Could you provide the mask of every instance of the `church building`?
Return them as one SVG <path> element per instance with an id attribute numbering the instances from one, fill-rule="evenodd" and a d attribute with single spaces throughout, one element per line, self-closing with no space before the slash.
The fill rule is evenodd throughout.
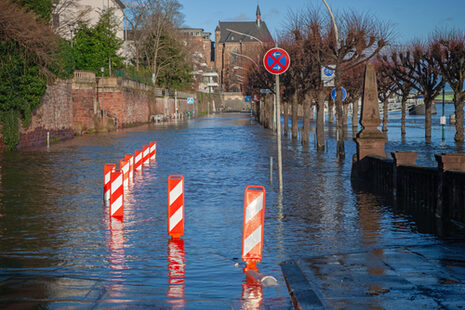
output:
<path id="1" fill-rule="evenodd" d="M 257 4 L 256 17 L 256 21 L 243 21 L 227 22 L 219 21 L 218 25 L 215 31 L 215 64 L 219 77 L 219 83 L 223 92 L 241 92 L 242 85 L 242 81 L 245 75 L 245 69 L 254 63 L 261 66 L 262 60 L 258 59 L 259 51 L 267 47 L 271 47 L 273 43 L 273 39 L 265 23 L 261 18 L 261 14 L 259 6 Z"/>

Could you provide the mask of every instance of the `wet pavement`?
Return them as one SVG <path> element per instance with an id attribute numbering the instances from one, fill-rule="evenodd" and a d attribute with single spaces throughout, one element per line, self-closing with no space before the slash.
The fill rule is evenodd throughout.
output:
<path id="1" fill-rule="evenodd" d="M 464 300 L 458 293 L 462 287 L 464 269 L 460 260 L 451 261 L 451 254 L 462 246 L 458 235 L 436 234 L 432 223 L 419 225 L 414 215 L 387 205 L 378 197 L 353 189 L 350 180 L 351 157 L 356 147 L 348 137 L 346 144 L 347 158 L 341 162 L 335 156 L 335 127 L 327 126 L 328 152 L 317 153 L 312 146 L 306 147 L 285 137 L 283 141 L 284 176 L 284 196 L 278 195 L 276 166 L 272 185 L 269 180 L 269 158 L 277 153 L 275 135 L 249 119 L 247 114 L 225 114 L 181 122 L 128 129 L 105 135 L 90 135 L 54 144 L 50 148 L 0 153 L 0 307 L 4 309 L 47 308 L 97 308 L 278 309 L 290 309 L 292 304 L 279 263 L 294 259 L 325 306 L 337 308 L 356 307 L 358 299 L 350 297 L 351 292 L 365 302 L 360 308 L 369 307 L 369 299 L 379 301 L 382 308 L 392 308 L 406 298 L 408 289 L 426 303 L 428 308 L 460 306 Z M 279 286 L 267 287 L 247 279 L 240 262 L 244 188 L 250 184 L 266 186 L 266 199 L 263 258 L 258 267 L 263 274 L 275 276 Z M 125 198 L 124 222 L 109 220 L 108 211 L 102 200 L 103 167 L 105 163 L 119 161 L 124 155 L 153 140 L 157 142 L 157 159 L 137 175 Z M 181 174 L 185 177 L 186 230 L 181 243 L 170 241 L 167 232 L 167 177 L 172 174 Z M 426 163 L 435 150 L 454 150 L 449 129 L 446 143 L 435 140 L 429 146 L 414 139 L 402 141 L 394 136 L 386 146 L 387 152 L 411 144 L 423 154 L 419 160 Z M 416 267 L 423 259 L 424 270 L 432 269 L 424 284 L 425 288 L 445 287 L 438 297 L 421 290 Z M 369 274 L 372 266 L 383 270 L 383 275 Z M 340 278 L 355 285 L 341 287 Z M 380 285 L 382 276 L 386 277 L 388 285 Z M 416 124 L 411 122 L 411 134 L 415 133 Z M 406 271 L 400 267 L 404 258 Z M 393 120 L 393 135 L 397 127 Z M 450 295 L 445 290 L 452 287 Z"/>

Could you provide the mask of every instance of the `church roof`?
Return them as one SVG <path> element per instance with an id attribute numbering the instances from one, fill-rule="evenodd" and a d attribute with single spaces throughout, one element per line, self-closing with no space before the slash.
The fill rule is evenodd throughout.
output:
<path id="1" fill-rule="evenodd" d="M 256 21 L 246 22 L 220 22 L 217 28 L 221 34 L 219 43 L 244 42 L 258 42 L 251 37 L 255 37 L 263 42 L 273 42 L 273 39 L 267 27 L 265 22 L 261 21 L 259 26 Z M 240 33 L 247 34 L 242 36 Z"/>

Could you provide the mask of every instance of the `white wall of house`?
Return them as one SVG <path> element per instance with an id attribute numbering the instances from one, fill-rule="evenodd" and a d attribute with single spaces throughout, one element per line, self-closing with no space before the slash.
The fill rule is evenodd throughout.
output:
<path id="1" fill-rule="evenodd" d="M 73 34 L 73 30 L 78 20 L 82 20 L 92 26 L 98 22 L 101 12 L 109 8 L 113 8 L 113 12 L 117 26 L 117 37 L 122 40 L 124 40 L 124 13 L 123 9 L 118 1 L 112 0 L 75 0 L 69 5 L 65 5 L 71 0 L 60 0 L 58 6 L 57 4 L 58 25 L 55 25 L 58 33 L 63 37 L 69 40 Z M 62 7 L 59 7 L 61 3 Z"/>

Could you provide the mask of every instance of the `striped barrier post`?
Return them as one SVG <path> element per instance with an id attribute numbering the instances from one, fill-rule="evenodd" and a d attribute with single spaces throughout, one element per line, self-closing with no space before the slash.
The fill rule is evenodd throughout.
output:
<path id="1" fill-rule="evenodd" d="M 242 252 L 242 259 L 247 264 L 246 269 L 256 269 L 256 264 L 261 261 L 262 257 L 264 224 L 265 206 L 265 188 L 262 186 L 254 186 L 250 185 L 246 187 L 244 197 L 244 208 L 243 229 Z"/>
<path id="2" fill-rule="evenodd" d="M 138 149 L 136 149 L 135 152 L 134 166 L 134 170 L 141 171 L 142 169 L 142 150 Z"/>
<path id="3" fill-rule="evenodd" d="M 148 145 L 143 145 L 143 157 L 142 162 L 143 160 L 143 165 L 145 166 L 149 165 L 150 157 L 150 146 Z"/>
<path id="4" fill-rule="evenodd" d="M 116 164 L 110 163 L 106 163 L 104 167 L 104 199 L 105 201 L 109 201 L 110 199 L 110 190 L 111 172 L 115 170 L 116 170 Z"/>
<path id="5" fill-rule="evenodd" d="M 133 180 L 134 172 L 134 154 L 128 153 L 126 153 L 125 156 L 125 160 L 129 162 L 129 180 L 131 181 Z"/>
<path id="6" fill-rule="evenodd" d="M 125 188 L 128 188 L 129 184 L 129 162 L 123 159 L 121 159 L 120 162 L 120 171 L 122 172 L 123 176 L 123 184 Z"/>
<path id="7" fill-rule="evenodd" d="M 180 239 L 170 239 L 168 245 L 168 257 L 169 285 L 167 295 L 170 298 L 176 299 L 178 303 L 175 308 L 184 308 L 185 286 L 185 259 L 184 240 Z"/>
<path id="8" fill-rule="evenodd" d="M 124 194 L 123 187 L 123 174 L 120 170 L 116 170 L 118 171 L 111 172 L 111 183 L 110 206 L 110 217 L 123 217 Z"/>
<path id="9" fill-rule="evenodd" d="M 179 175 L 170 175 L 168 178 L 168 231 L 169 235 L 173 238 L 179 238 L 183 235 L 184 231 L 184 180 L 183 176 Z"/>
<path id="10" fill-rule="evenodd" d="M 156 160 L 156 153 L 157 143 L 153 141 L 151 142 L 150 143 L 150 159 L 152 160 Z"/>

